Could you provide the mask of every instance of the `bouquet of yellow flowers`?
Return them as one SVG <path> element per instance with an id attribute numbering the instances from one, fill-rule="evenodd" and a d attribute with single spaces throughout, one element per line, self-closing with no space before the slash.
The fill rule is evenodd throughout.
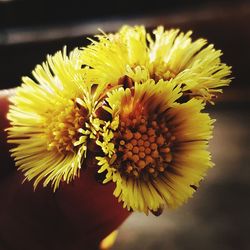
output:
<path id="1" fill-rule="evenodd" d="M 33 78 L 23 77 L 23 84 L 17 88 L 15 95 L 11 99 L 12 104 L 8 116 L 11 126 L 8 130 L 8 142 L 16 145 L 11 151 L 19 170 L 23 172 L 26 180 L 33 181 L 35 189 L 40 183 L 44 186 L 51 185 L 54 191 L 59 188 L 62 181 L 68 183 L 85 173 L 80 170 L 89 167 L 88 163 L 90 158 L 103 183 L 115 182 L 114 194 L 129 211 L 151 212 L 157 215 L 165 208 L 177 208 L 193 195 L 207 171 L 213 165 L 207 143 L 212 136 L 214 120 L 203 110 L 208 102 L 213 104 L 222 87 L 229 85 L 231 68 L 220 61 L 222 53 L 204 39 L 191 40 L 191 31 L 184 33 L 177 29 L 165 30 L 160 26 L 149 35 L 143 26 L 123 26 L 117 33 L 97 35 L 95 39 L 90 39 L 91 44 L 83 48 L 76 48 L 67 55 L 66 48 L 52 56 L 47 56 L 47 61 L 33 70 Z"/>

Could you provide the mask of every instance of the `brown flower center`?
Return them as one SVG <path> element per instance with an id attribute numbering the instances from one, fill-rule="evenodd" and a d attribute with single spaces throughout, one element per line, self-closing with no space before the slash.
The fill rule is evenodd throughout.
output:
<path id="1" fill-rule="evenodd" d="M 121 174 L 136 177 L 146 177 L 150 176 L 155 177 L 164 172 L 172 160 L 172 152 L 173 142 L 175 141 L 175 137 L 168 128 L 166 120 L 161 116 L 156 114 L 150 119 L 144 115 L 135 116 L 129 115 L 125 120 L 121 120 L 118 130 L 120 132 L 115 132 L 115 144 L 117 153 L 114 157 L 114 164 L 118 169 Z"/>

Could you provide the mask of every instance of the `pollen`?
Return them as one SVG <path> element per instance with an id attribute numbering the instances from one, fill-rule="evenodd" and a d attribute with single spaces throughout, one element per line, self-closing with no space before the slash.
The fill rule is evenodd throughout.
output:
<path id="1" fill-rule="evenodd" d="M 56 108 L 47 113 L 47 118 L 45 124 L 45 133 L 48 139 L 47 150 L 56 150 L 61 153 L 65 153 L 68 151 L 74 152 L 74 143 L 78 140 L 80 135 L 78 131 L 79 129 L 84 127 L 85 120 L 86 116 L 86 109 L 79 105 L 75 102 L 73 100 L 69 100 L 67 104 L 62 106 L 61 109 Z M 125 145 L 125 140 L 124 143 Z"/>
<path id="2" fill-rule="evenodd" d="M 174 142 L 177 138 L 171 132 L 171 128 L 169 128 L 165 117 L 155 114 L 151 117 L 143 114 L 136 116 L 131 114 L 123 120 L 121 120 L 118 130 L 122 132 L 114 134 L 115 145 L 118 145 L 118 156 L 115 163 L 121 174 L 135 178 L 146 178 L 150 177 L 154 178 L 162 174 L 167 170 L 168 164 L 171 164 L 173 158 Z"/>

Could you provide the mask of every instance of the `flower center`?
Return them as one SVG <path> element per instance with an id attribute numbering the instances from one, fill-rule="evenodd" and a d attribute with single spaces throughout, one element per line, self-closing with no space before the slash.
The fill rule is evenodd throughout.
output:
<path id="1" fill-rule="evenodd" d="M 178 72 L 176 72 L 172 69 L 167 66 L 166 64 L 161 64 L 163 65 L 158 65 L 157 70 L 154 71 L 152 75 L 152 77 L 156 82 L 162 79 L 167 80 L 169 80 L 176 77 L 178 74 Z"/>
<path id="2" fill-rule="evenodd" d="M 86 109 L 81 106 L 73 100 L 67 100 L 67 103 L 65 103 L 59 107 L 55 107 L 54 111 L 48 111 L 48 117 L 46 123 L 45 132 L 48 138 L 48 142 L 47 149 L 49 150 L 53 150 L 55 149 L 62 153 L 66 153 L 68 151 L 74 152 L 74 144 L 79 138 L 79 134 L 78 130 L 84 126 L 85 120 L 87 114 Z"/>
<path id="3" fill-rule="evenodd" d="M 172 146 L 176 138 L 170 131 L 164 118 L 156 114 L 150 119 L 143 115 L 136 117 L 127 116 L 126 120 L 121 120 L 118 130 L 115 134 L 115 143 L 118 152 L 115 156 L 115 164 L 122 175 L 137 177 L 146 177 L 150 176 L 155 177 L 164 172 L 172 161 Z"/>

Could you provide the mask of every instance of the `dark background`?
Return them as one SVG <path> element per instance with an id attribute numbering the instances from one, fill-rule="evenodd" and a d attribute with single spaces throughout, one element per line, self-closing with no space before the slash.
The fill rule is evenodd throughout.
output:
<path id="1" fill-rule="evenodd" d="M 248 85 L 248 70 L 246 58 L 250 58 L 249 44 L 250 40 L 250 1 L 217 0 L 203 1 L 194 0 L 136 1 L 129 0 L 121 2 L 112 0 L 100 1 L 80 1 L 74 0 L 68 1 L 38 0 L 34 1 L 22 0 L 0 0 L 0 87 L 4 88 L 16 86 L 20 83 L 21 76 L 30 74 L 35 65 L 45 60 L 47 53 L 51 54 L 60 49 L 65 45 L 70 49 L 76 46 L 82 46 L 87 44 L 86 37 L 96 33 L 98 28 L 102 28 L 106 32 L 117 30 L 123 24 L 145 24 L 149 30 L 161 24 L 168 28 L 180 28 L 185 31 L 191 29 L 195 32 L 193 38 L 204 37 L 224 51 L 223 61 L 233 66 L 233 74 L 235 78 L 233 87 L 240 85 Z"/>
<path id="2" fill-rule="evenodd" d="M 217 120 L 213 139 L 210 146 L 216 166 L 208 172 L 208 175 L 193 199 L 176 211 L 167 211 L 160 217 L 147 216 L 135 213 L 122 225 L 114 250 L 149 250 L 153 249 L 166 250 L 236 250 L 250 249 L 250 240 L 249 236 L 250 228 L 250 193 L 249 154 L 250 150 L 249 123 L 249 107 L 250 13 L 250 1 L 219 0 L 201 1 L 196 0 L 176 1 L 134 1 L 130 0 L 124 1 L 36 1 L 0 0 L 0 88 L 10 88 L 20 85 L 22 75 L 30 75 L 35 65 L 43 61 L 48 53 L 52 54 L 66 45 L 70 49 L 76 46 L 80 47 L 88 44 L 86 37 L 97 33 L 97 29 L 102 28 L 105 32 L 116 31 L 122 24 L 143 24 L 150 30 L 158 25 L 163 25 L 167 28 L 180 28 L 185 31 L 192 29 L 194 38 L 204 37 L 217 48 L 224 52 L 223 61 L 232 66 L 234 80 L 229 88 L 225 88 L 224 95 L 219 98 L 218 103 L 215 107 L 209 106 L 208 109 Z"/>

